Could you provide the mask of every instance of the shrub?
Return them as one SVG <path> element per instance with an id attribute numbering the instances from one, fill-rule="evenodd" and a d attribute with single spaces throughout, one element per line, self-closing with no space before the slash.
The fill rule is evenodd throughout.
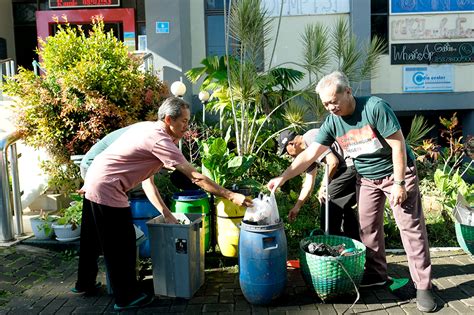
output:
<path id="1" fill-rule="evenodd" d="M 42 76 L 37 76 L 31 71 L 20 68 L 19 73 L 6 83 L 5 92 L 16 99 L 14 110 L 17 130 L 21 132 L 25 142 L 35 148 L 45 148 L 50 155 L 54 166 L 50 170 L 62 164 L 71 169 L 70 155 L 83 154 L 98 140 L 111 131 L 141 120 L 156 119 L 157 108 L 168 94 L 168 88 L 151 72 L 144 73 L 139 70 L 140 59 L 129 54 L 125 45 L 113 36 L 113 32 L 105 33 L 103 20 L 94 17 L 92 31 L 87 34 L 79 27 L 75 29 L 68 24 L 60 25 L 57 33 L 44 41 L 40 39 L 37 52 L 41 59 Z"/>

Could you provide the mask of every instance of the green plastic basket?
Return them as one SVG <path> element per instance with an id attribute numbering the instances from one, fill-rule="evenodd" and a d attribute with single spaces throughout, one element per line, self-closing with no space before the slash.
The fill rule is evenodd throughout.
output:
<path id="1" fill-rule="evenodd" d="M 304 239 L 300 243 L 300 262 L 302 275 L 307 284 L 312 286 L 319 297 L 324 301 L 355 292 L 354 284 L 358 287 L 362 279 L 364 271 L 366 248 L 361 242 L 344 236 L 328 235 L 318 235 L 316 236 L 310 236 Z M 333 246 L 344 244 L 346 248 L 356 248 L 358 252 L 350 256 L 343 256 L 335 257 L 314 255 L 306 252 L 303 247 L 310 242 L 323 243 Z"/>
<path id="2" fill-rule="evenodd" d="M 470 226 L 461 224 L 457 222 L 456 221 L 455 226 L 456 238 L 461 248 L 467 253 L 471 255 L 474 255 L 474 226 Z"/>

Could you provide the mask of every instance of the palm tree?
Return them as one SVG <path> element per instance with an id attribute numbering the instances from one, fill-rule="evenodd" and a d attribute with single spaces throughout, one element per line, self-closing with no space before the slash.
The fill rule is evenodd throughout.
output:
<path id="1" fill-rule="evenodd" d="M 306 69 L 309 80 L 308 86 L 299 91 L 293 91 L 294 85 L 305 77 L 303 72 L 289 68 L 285 68 L 283 64 L 272 67 L 272 59 L 268 63 L 268 69 L 263 70 L 263 53 L 270 42 L 271 20 L 262 6 L 260 0 L 240 0 L 231 2 L 228 20 L 226 20 L 226 49 L 228 53 L 228 43 L 233 42 L 233 55 L 226 54 L 222 59 L 215 57 L 205 58 L 202 63 L 204 67 L 196 68 L 187 73 L 191 81 L 195 82 L 200 78 L 205 78 L 201 89 L 213 90 L 213 106 L 230 115 L 236 139 L 236 149 L 238 156 L 258 153 L 268 141 L 278 134 L 280 130 L 263 140 L 261 135 L 263 127 L 271 125 L 270 130 L 279 125 L 276 118 L 283 119 L 290 124 L 283 129 L 293 128 L 298 129 L 311 122 L 305 121 L 305 108 L 309 108 L 321 121 L 324 111 L 314 91 L 314 84 L 325 74 L 331 72 L 331 66 L 346 73 L 353 84 L 370 79 L 385 48 L 385 43 L 375 36 L 369 44 L 361 49 L 357 47 L 357 40 L 350 32 L 347 22 L 340 18 L 334 28 L 330 29 L 318 23 L 306 27 L 302 36 L 304 49 L 301 63 L 293 62 L 286 63 Z"/>

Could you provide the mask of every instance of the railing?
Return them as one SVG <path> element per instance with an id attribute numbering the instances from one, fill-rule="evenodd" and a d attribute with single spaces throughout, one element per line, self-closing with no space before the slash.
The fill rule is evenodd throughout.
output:
<path id="1" fill-rule="evenodd" d="M 0 100 L 2 100 L 3 96 L 2 97 L 3 87 L 3 83 L 6 77 L 8 78 L 13 76 L 15 73 L 15 63 L 13 59 L 10 58 L 6 59 L 0 60 Z"/>
<path id="2" fill-rule="evenodd" d="M 40 65 L 38 61 L 34 60 L 33 60 L 32 64 L 35 75 L 39 76 L 40 75 L 40 71 L 44 73 L 46 73 L 44 69 L 40 67 Z"/>
<path id="3" fill-rule="evenodd" d="M 0 242 L 7 242 L 14 239 L 14 234 L 12 226 L 13 220 L 12 213 L 15 213 L 16 235 L 18 236 L 23 235 L 22 210 L 20 194 L 20 189 L 18 171 L 18 157 L 16 147 L 16 141 L 20 138 L 18 132 L 11 132 L 0 136 L 0 167 L 1 171 L 0 178 L 0 191 L 1 195 L 0 206 Z M 10 175 L 12 188 L 10 191 Z M 12 202 L 13 204 L 13 212 L 12 209 Z"/>
<path id="4" fill-rule="evenodd" d="M 142 63 L 139 68 L 141 71 L 146 72 L 150 71 L 153 65 L 153 54 L 151 53 L 146 53 L 138 51 L 137 51 L 133 53 L 133 54 L 140 57 L 142 61 Z"/>

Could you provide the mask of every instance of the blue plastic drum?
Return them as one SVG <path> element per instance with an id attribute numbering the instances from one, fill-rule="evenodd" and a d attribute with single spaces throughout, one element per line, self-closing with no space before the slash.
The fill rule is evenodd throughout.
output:
<path id="1" fill-rule="evenodd" d="M 263 305 L 268 304 L 279 297 L 285 290 L 287 279 L 286 265 L 287 257 L 287 242 L 283 222 L 273 225 L 265 225 L 261 226 L 242 223 L 241 228 L 239 244 L 239 280 L 241 289 L 248 302 L 252 304 Z"/>
<path id="2" fill-rule="evenodd" d="M 148 230 L 146 222 L 155 217 L 160 215 L 160 213 L 151 203 L 147 197 L 140 197 L 136 198 L 130 198 L 130 205 L 132 213 L 133 223 L 139 227 L 144 233 L 147 238 L 149 237 Z M 150 243 L 148 239 L 140 245 L 139 250 L 139 256 L 143 258 L 147 258 L 151 257 L 150 248 Z"/>

